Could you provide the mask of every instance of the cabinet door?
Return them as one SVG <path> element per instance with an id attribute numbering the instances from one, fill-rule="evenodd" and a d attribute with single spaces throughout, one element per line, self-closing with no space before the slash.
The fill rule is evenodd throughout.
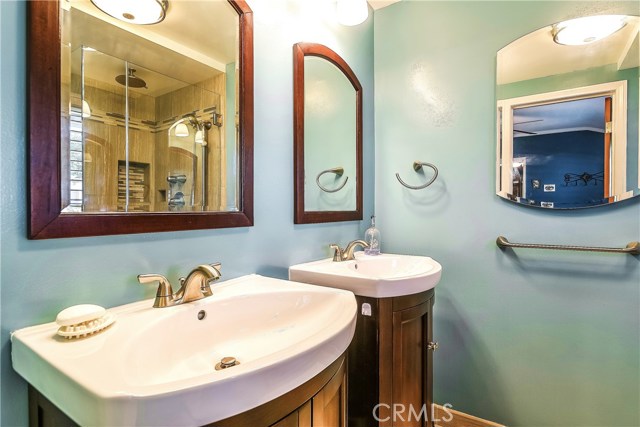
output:
<path id="1" fill-rule="evenodd" d="M 311 420 L 311 400 L 304 404 L 304 405 L 294 412 L 270 427 L 312 427 Z"/>
<path id="2" fill-rule="evenodd" d="M 346 416 L 346 407 L 347 385 L 345 364 L 343 364 L 340 369 L 318 394 L 315 395 L 312 400 L 312 415 L 313 427 L 347 427 Z"/>
<path id="3" fill-rule="evenodd" d="M 28 388 L 29 404 L 29 427 L 78 427 L 78 425 L 34 388 L 30 384 Z"/>
<path id="4" fill-rule="evenodd" d="M 392 393 L 394 406 L 392 412 L 395 419 L 395 424 L 400 423 L 404 427 L 418 427 L 431 426 L 432 382 L 432 351 L 427 349 L 427 345 L 432 339 L 432 313 L 431 308 L 434 300 L 429 300 L 419 305 L 393 313 L 393 365 Z"/>

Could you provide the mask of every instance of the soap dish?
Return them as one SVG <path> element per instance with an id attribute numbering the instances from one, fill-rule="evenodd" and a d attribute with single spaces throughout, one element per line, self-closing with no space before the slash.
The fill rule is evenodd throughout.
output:
<path id="1" fill-rule="evenodd" d="M 71 339 L 85 337 L 103 330 L 115 322 L 115 317 L 100 306 L 89 304 L 83 304 L 70 307 L 60 312 L 56 319 L 56 323 L 61 326 L 56 333 L 64 338 Z"/>

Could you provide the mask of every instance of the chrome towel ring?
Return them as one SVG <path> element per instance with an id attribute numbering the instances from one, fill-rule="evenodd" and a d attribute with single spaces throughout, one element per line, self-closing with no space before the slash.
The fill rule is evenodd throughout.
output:
<path id="1" fill-rule="evenodd" d="M 348 180 L 348 177 L 346 177 L 343 183 L 338 187 L 336 189 L 330 190 L 321 185 L 319 180 L 322 175 L 328 173 L 333 173 L 339 177 L 344 174 L 344 167 L 335 167 L 337 168 L 328 169 L 323 171 L 318 174 L 316 178 L 316 182 L 319 188 L 323 191 L 329 193 L 334 193 L 342 189 L 346 184 Z"/>
<path id="2" fill-rule="evenodd" d="M 422 185 L 418 186 L 414 186 L 410 185 L 405 182 L 400 178 L 399 173 L 396 173 L 396 177 L 399 182 L 405 187 L 414 190 L 418 190 L 423 189 L 427 187 L 433 183 L 436 179 L 438 175 L 438 170 L 435 165 L 425 162 L 415 161 L 413 164 L 413 169 L 417 172 L 425 166 L 428 166 L 434 170 L 434 174 L 432 178 L 426 183 Z"/>

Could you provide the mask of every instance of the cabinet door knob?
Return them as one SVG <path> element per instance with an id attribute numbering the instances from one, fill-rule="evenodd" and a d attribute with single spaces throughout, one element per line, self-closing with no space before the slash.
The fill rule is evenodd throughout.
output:
<path id="1" fill-rule="evenodd" d="M 429 342 L 427 345 L 427 350 L 429 350 L 433 351 L 437 350 L 439 346 L 438 342 Z"/>

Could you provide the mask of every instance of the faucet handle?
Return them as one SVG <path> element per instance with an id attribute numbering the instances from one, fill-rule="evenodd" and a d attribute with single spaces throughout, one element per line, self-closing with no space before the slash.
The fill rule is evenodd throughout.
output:
<path id="1" fill-rule="evenodd" d="M 212 291 L 210 286 L 212 282 L 219 280 L 221 277 L 221 273 L 220 271 L 222 266 L 220 262 L 215 262 L 217 263 L 209 264 L 206 266 L 213 268 L 215 275 L 211 279 L 203 281 L 201 287 L 201 292 L 206 296 L 212 296 Z"/>
<path id="2" fill-rule="evenodd" d="M 217 271 L 218 275 L 218 276 L 215 280 L 219 279 L 221 276 L 221 271 L 222 265 L 220 262 L 216 262 L 208 265 L 213 268 Z"/>
<path id="3" fill-rule="evenodd" d="M 159 282 L 158 290 L 157 291 L 156 296 L 153 307 L 165 307 L 170 305 L 173 297 L 173 290 L 169 281 L 163 275 L 155 274 L 142 274 L 137 276 L 138 281 L 142 284 L 152 283 Z"/>
<path id="4" fill-rule="evenodd" d="M 330 249 L 334 250 L 333 259 L 334 262 L 338 262 L 342 261 L 343 255 L 343 251 L 340 247 L 340 246 L 334 243 L 329 245 Z"/>

